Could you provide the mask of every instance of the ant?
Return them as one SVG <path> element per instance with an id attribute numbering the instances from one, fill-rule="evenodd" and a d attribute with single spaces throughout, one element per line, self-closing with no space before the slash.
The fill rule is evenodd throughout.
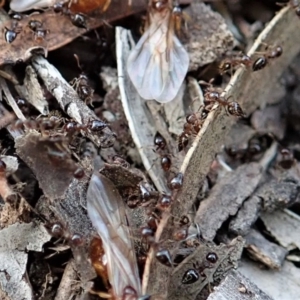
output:
<path id="1" fill-rule="evenodd" d="M 162 0 L 153 0 L 155 1 L 151 1 L 151 4 L 152 8 L 158 11 L 161 11 L 168 7 L 168 1 Z"/>
<path id="2" fill-rule="evenodd" d="M 252 62 L 251 58 L 247 55 L 239 53 L 241 54 L 237 55 L 232 56 L 234 57 L 224 59 L 221 63 L 219 67 L 220 73 L 222 75 L 230 70 L 232 74 L 232 71 L 233 69 L 238 66 L 243 65 L 247 67 L 250 67 L 252 63 Z"/>
<path id="3" fill-rule="evenodd" d="M 43 24 L 41 21 L 37 20 L 30 20 L 28 23 L 28 27 L 30 28 L 34 35 L 35 40 L 39 42 L 43 41 L 45 38 L 47 34 L 49 34 L 50 31 L 43 28 Z"/>
<path id="4" fill-rule="evenodd" d="M 160 156 L 160 163 L 162 168 L 165 172 L 169 171 L 172 165 L 172 161 L 170 157 L 170 154 L 166 153 L 167 142 L 166 141 L 164 137 L 158 132 L 157 132 L 154 137 L 154 144 L 156 147 L 155 152 L 159 154 Z"/>
<path id="5" fill-rule="evenodd" d="M 209 86 L 204 94 L 205 102 L 209 103 L 213 103 L 212 104 L 216 102 L 223 106 L 228 114 L 238 117 L 245 117 L 245 113 L 243 111 L 241 107 L 237 102 L 233 101 L 227 101 L 229 100 L 231 96 L 227 98 L 226 99 L 223 95 L 222 97 L 221 94 L 218 90 L 213 89 L 211 81 L 208 83 L 204 83 Z"/>
<path id="6" fill-rule="evenodd" d="M 19 26 L 19 22 L 22 18 L 23 17 L 19 14 L 14 14 L 12 18 L 11 29 L 5 27 L 5 34 L 4 32 L 5 41 L 8 43 L 12 43 L 16 38 L 18 34 L 22 31 L 22 27 Z"/>
<path id="7" fill-rule="evenodd" d="M 289 3 L 290 5 L 294 10 L 297 16 L 300 17 L 300 2 L 297 0 L 290 0 Z"/>
<path id="8" fill-rule="evenodd" d="M 26 126 L 28 129 L 34 129 L 39 130 L 43 132 L 51 130 L 55 130 L 59 125 L 61 121 L 55 116 L 49 118 L 45 118 L 34 120 L 24 120 L 26 121 L 16 120 L 12 126 L 15 129 L 21 129 Z M 100 132 L 107 128 L 108 124 L 100 120 L 91 120 L 86 124 L 81 124 L 71 121 L 65 124 L 62 129 L 69 134 L 73 134 L 76 132 L 80 132 L 81 130 L 86 131 L 90 131 L 94 133 Z"/>
<path id="9" fill-rule="evenodd" d="M 175 26 L 174 26 L 176 33 L 180 34 L 179 33 L 181 28 L 183 16 L 182 15 L 182 10 L 178 4 L 175 4 L 175 5 L 172 11 L 172 15 L 173 21 Z"/>
<path id="10" fill-rule="evenodd" d="M 68 7 L 64 4 L 66 3 L 60 2 L 53 5 L 53 11 L 56 13 L 60 13 L 69 17 L 73 25 L 79 28 L 82 28 L 87 29 L 87 23 L 86 25 L 87 20 L 86 15 L 85 15 L 81 13 L 75 13 L 75 14 L 70 11 L 69 7 Z"/>
<path id="11" fill-rule="evenodd" d="M 108 127 L 108 124 L 100 120 L 91 120 L 86 124 L 81 124 L 74 122 L 69 122 L 64 125 L 64 130 L 68 133 L 72 134 L 76 132 L 80 132 L 81 130 L 95 132 L 100 132 L 104 130 L 104 129 Z"/>
<path id="12" fill-rule="evenodd" d="M 80 64 L 79 57 L 75 54 L 74 53 L 75 60 L 76 58 L 78 68 L 81 70 L 81 73 L 78 78 L 73 79 L 71 84 L 74 86 L 76 91 L 81 99 L 87 103 L 88 102 L 92 103 L 93 93 L 94 95 L 94 90 L 90 87 L 89 82 L 87 75 L 83 72 L 82 73 L 82 68 Z"/>
<path id="13" fill-rule="evenodd" d="M 82 28 L 87 29 L 86 18 L 87 17 L 83 14 L 81 13 L 77 13 L 75 14 L 70 14 L 70 18 L 73 25 L 79 28 Z"/>
<path id="14" fill-rule="evenodd" d="M 278 165 L 282 168 L 286 170 L 286 169 L 290 169 L 295 163 L 295 161 L 296 161 L 294 157 L 293 152 L 288 149 L 284 148 L 283 150 L 282 148 L 279 154 L 277 159 L 278 161 Z"/>
<path id="15" fill-rule="evenodd" d="M 156 151 L 160 150 L 164 150 L 166 148 L 167 144 L 165 138 L 158 132 L 157 132 L 154 137 L 154 144 L 156 147 Z"/>
<path id="16" fill-rule="evenodd" d="M 196 113 L 191 113 L 186 116 L 186 121 L 184 124 L 183 131 L 178 137 L 178 150 L 179 152 L 186 148 L 188 144 L 189 140 L 189 137 L 193 135 L 197 135 L 202 127 L 202 126 L 207 115 L 204 110 L 203 108 L 205 107 L 201 106 L 200 107 Z"/>
<path id="17" fill-rule="evenodd" d="M 268 49 L 268 45 L 266 48 L 266 52 L 262 52 L 263 56 L 261 56 L 255 60 L 252 66 L 252 70 L 255 71 L 257 71 L 263 69 L 268 64 L 269 60 L 269 59 L 273 59 L 277 58 L 281 56 L 283 52 L 283 50 L 281 46 L 275 46 L 270 48 L 272 49 Z"/>
<path id="18" fill-rule="evenodd" d="M 143 184 L 139 184 L 140 195 L 139 200 L 141 200 L 136 203 L 138 204 L 142 202 L 142 206 L 146 206 L 154 202 L 156 203 L 155 209 L 156 207 L 159 211 L 163 211 L 170 207 L 171 203 L 172 205 L 173 200 L 171 196 L 164 193 L 160 193 L 156 191 L 149 191 L 149 189 Z"/>
<path id="19" fill-rule="evenodd" d="M 0 158 L 0 173 L 4 173 L 6 169 L 6 165 L 4 161 Z"/>
<path id="20" fill-rule="evenodd" d="M 196 113 L 192 113 L 187 115 L 186 118 L 186 122 L 184 125 L 184 130 L 186 133 L 193 134 L 197 135 L 202 127 L 205 117 L 206 119 L 206 115 L 203 111 L 199 111 Z M 200 114 L 200 118 L 199 116 Z"/>
<path id="21" fill-rule="evenodd" d="M 41 118 L 43 119 L 31 120 L 24 120 L 24 121 L 17 119 L 12 125 L 13 128 L 16 129 L 23 129 L 23 127 L 25 127 L 29 129 L 37 129 L 43 132 L 56 129 L 60 122 L 56 120 L 51 118 L 47 119 L 48 118 Z"/>
<path id="22" fill-rule="evenodd" d="M 183 181 L 184 177 L 182 173 L 179 173 L 171 180 L 169 185 L 171 190 L 177 190 L 181 188 L 183 184 Z"/>
<path id="23" fill-rule="evenodd" d="M 193 263 L 193 269 L 188 269 L 184 274 L 182 278 L 182 284 L 192 284 L 196 282 L 201 278 L 199 277 L 203 277 L 205 281 L 207 276 L 204 272 L 205 269 L 209 268 L 213 268 L 215 264 L 218 260 L 218 256 L 215 252 L 211 252 L 206 255 L 206 260 L 200 264 L 199 260 L 195 263 Z"/>
<path id="24" fill-rule="evenodd" d="M 188 146 L 189 138 L 189 134 L 188 134 L 184 131 L 179 135 L 178 140 L 178 151 L 180 152 Z"/>
<path id="25" fill-rule="evenodd" d="M 154 239 L 155 231 L 153 230 L 149 227 L 142 227 L 141 230 L 142 238 L 147 241 L 147 242 L 150 248 L 152 245 L 152 247 L 157 248 L 155 255 L 156 259 L 162 264 L 169 267 L 173 267 L 173 261 L 170 253 L 169 250 L 165 249 L 159 247 L 159 243 L 155 242 L 155 237 Z"/>
<path id="26" fill-rule="evenodd" d="M 276 3 L 277 5 L 282 6 L 288 5 L 293 9 L 294 9 L 295 12 L 298 17 L 300 17 L 300 4 L 299 0 L 290 0 L 286 3 Z"/>

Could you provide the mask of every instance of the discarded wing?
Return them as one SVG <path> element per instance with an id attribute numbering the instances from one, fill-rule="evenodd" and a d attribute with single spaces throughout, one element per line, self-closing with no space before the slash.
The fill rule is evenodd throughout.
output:
<path id="1" fill-rule="evenodd" d="M 13 11 L 17 12 L 21 12 L 33 9 L 39 9 L 52 6 L 54 5 L 56 1 L 54 0 L 12 0 L 10 4 L 10 9 Z"/>
<path id="2" fill-rule="evenodd" d="M 131 80 L 141 97 L 147 100 L 155 100 L 161 103 L 165 103 L 174 99 L 179 91 L 188 70 L 189 62 L 189 57 L 187 52 L 176 36 L 171 22 L 172 12 L 168 6 L 164 10 L 160 11 L 150 8 L 149 15 L 149 21 L 150 25 L 130 54 L 127 63 L 127 70 Z"/>
<path id="3" fill-rule="evenodd" d="M 122 299 L 125 290 L 129 288 L 134 290 L 137 296 L 141 295 L 141 288 L 136 259 L 133 245 L 125 214 L 125 207 L 122 198 L 111 181 L 99 173 L 94 173 L 91 178 L 87 193 L 87 206 L 88 214 L 93 224 L 102 240 L 103 246 L 107 259 L 108 277 L 113 290 L 114 296 L 118 299 Z"/>

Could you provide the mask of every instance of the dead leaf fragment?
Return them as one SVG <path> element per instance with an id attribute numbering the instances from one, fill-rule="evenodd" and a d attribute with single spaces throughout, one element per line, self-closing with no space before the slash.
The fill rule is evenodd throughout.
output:
<path id="1" fill-rule="evenodd" d="M 39 133 L 35 132 L 31 132 L 16 140 L 16 147 L 18 155 L 28 164 L 37 178 L 40 186 L 46 196 L 52 199 L 55 199 L 63 196 L 69 185 L 73 177 L 73 173 L 76 168 L 75 162 L 71 158 L 71 154 L 60 148 L 64 143 L 63 141 L 59 142 L 52 142 L 51 140 L 43 139 Z M 55 157 L 48 156 L 53 153 Z"/>
<path id="2" fill-rule="evenodd" d="M 51 51 L 59 48 L 69 43 L 76 38 L 87 32 L 86 29 L 76 27 L 71 22 L 69 17 L 64 15 L 54 13 L 52 9 L 40 14 L 36 14 L 32 17 L 28 16 L 19 22 L 19 26 L 23 28 L 22 32 L 18 35 L 14 42 L 10 44 L 6 43 L 4 38 L 0 38 L 0 65 L 7 64 L 14 64 L 18 61 L 25 61 L 29 59 L 34 51 L 42 51 L 46 55 L 47 51 Z M 128 7 L 128 1 L 122 0 L 111 0 L 111 3 L 105 12 L 100 12 L 106 7 L 102 7 L 95 15 L 87 17 L 87 28 L 90 30 L 97 28 L 112 21 L 141 11 L 146 8 L 146 2 L 142 1 L 132 1 L 132 5 Z M 50 30 L 42 44 L 35 40 L 31 30 L 27 26 L 29 20 L 34 19 L 43 22 L 43 28 Z M 11 28 L 11 22 L 10 20 L 0 25 L 0 31 L 4 33 L 4 27 Z"/>
<path id="3" fill-rule="evenodd" d="M 32 300 L 33 298 L 31 287 L 25 276 L 28 256 L 27 251 L 42 251 L 43 245 L 51 239 L 51 237 L 42 225 L 34 225 L 33 223 L 27 224 L 22 224 L 16 223 L 0 231 L 0 282 L 1 288 L 8 296 L 12 300 L 18 300 L 22 299 L 27 300 Z"/>

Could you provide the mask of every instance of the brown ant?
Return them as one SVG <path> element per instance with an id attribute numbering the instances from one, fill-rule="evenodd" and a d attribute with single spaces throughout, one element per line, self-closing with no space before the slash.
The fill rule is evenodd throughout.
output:
<path id="1" fill-rule="evenodd" d="M 211 252 L 206 255 L 206 259 L 201 264 L 198 260 L 196 263 L 193 263 L 193 267 L 192 269 L 188 269 L 184 274 L 182 278 L 182 284 L 192 284 L 196 282 L 201 278 L 202 276 L 205 280 L 207 276 L 204 272 L 205 269 L 209 268 L 213 268 L 218 259 L 217 253 Z"/>
<path id="2" fill-rule="evenodd" d="M 73 25 L 79 28 L 82 28 L 87 29 L 86 18 L 87 17 L 83 14 L 81 13 L 77 13 L 75 14 L 70 14 L 70 18 Z"/>
<path id="3" fill-rule="evenodd" d="M 163 211 L 169 208 L 171 205 L 173 201 L 171 196 L 166 194 L 161 194 L 158 199 L 156 206 L 156 208 L 157 208 L 161 211 Z"/>
<path id="4" fill-rule="evenodd" d="M 15 129 L 23 129 L 23 127 L 30 129 L 34 129 L 39 130 L 42 132 L 53 130 L 57 129 L 57 128 L 61 122 L 60 119 L 55 116 L 49 118 L 45 118 L 34 120 L 27 120 L 23 121 L 21 120 L 17 120 L 11 125 Z M 71 135 L 77 132 L 84 131 L 89 131 L 93 133 L 101 132 L 108 127 L 108 124 L 100 120 L 91 120 L 86 124 L 81 124 L 71 121 L 66 123 L 62 128 L 63 131 Z"/>
<path id="5" fill-rule="evenodd" d="M 108 127 L 108 124 L 100 120 L 91 120 L 86 124 L 81 124 L 74 122 L 69 122 L 64 125 L 64 129 L 67 133 L 71 133 L 72 134 L 76 132 L 80 132 L 81 130 L 85 131 L 98 132 L 104 131 L 103 130 Z"/>
<path id="6" fill-rule="evenodd" d="M 268 49 L 268 45 L 266 48 L 266 51 L 262 53 L 264 55 L 259 57 L 253 62 L 252 69 L 253 71 L 257 71 L 263 69 L 268 63 L 270 59 L 274 59 L 279 57 L 282 55 L 283 51 L 282 47 L 280 46 L 275 46 L 270 48 L 272 49 Z"/>
<path id="7" fill-rule="evenodd" d="M 165 149 L 167 144 L 166 141 L 162 135 L 158 132 L 157 132 L 154 137 L 154 144 L 156 147 L 156 151 L 160 150 L 164 150 Z"/>
<path id="8" fill-rule="evenodd" d="M 6 165 L 4 161 L 0 158 L 0 173 L 4 173 L 6 169 Z"/>
<path id="9" fill-rule="evenodd" d="M 178 140 L 178 150 L 179 152 L 186 148 L 188 145 L 189 139 L 189 135 L 185 132 L 184 131 L 179 135 Z"/>
<path id="10" fill-rule="evenodd" d="M 165 154 L 167 155 L 162 155 L 160 159 L 161 166 L 163 170 L 164 171 L 166 172 L 170 170 L 172 163 L 170 156 L 171 155 Z"/>
<path id="11" fill-rule="evenodd" d="M 12 43 L 16 38 L 18 34 L 22 31 L 22 27 L 18 26 L 19 25 L 19 21 L 22 19 L 21 15 L 17 14 L 15 16 L 14 14 L 11 25 L 11 29 L 5 27 L 5 34 L 4 32 L 5 41 L 8 43 Z"/>
<path id="12" fill-rule="evenodd" d="M 94 90 L 90 87 L 89 82 L 89 80 L 87 76 L 83 71 L 82 73 L 82 68 L 80 64 L 79 57 L 75 54 L 74 53 L 75 60 L 76 58 L 78 68 L 81 70 L 81 73 L 78 78 L 73 79 L 71 83 L 74 87 L 80 98 L 81 99 L 87 103 L 91 103 L 93 98 Z"/>
<path id="13" fill-rule="evenodd" d="M 165 152 L 167 152 L 166 146 L 167 148 L 167 143 L 164 137 L 158 132 L 157 132 L 154 137 L 154 144 L 156 147 L 155 152 L 159 154 L 160 156 L 160 163 L 163 170 L 163 171 L 168 172 L 170 169 L 172 165 L 171 155 Z"/>
<path id="14" fill-rule="evenodd" d="M 186 118 L 186 122 L 184 125 L 184 131 L 189 134 L 198 134 L 203 124 L 204 120 L 206 116 L 202 111 L 196 113 L 192 113 L 187 115 Z M 200 114 L 200 118 L 199 116 Z"/>
<path id="15" fill-rule="evenodd" d="M 278 159 L 278 164 L 281 168 L 286 169 L 290 169 L 295 163 L 295 159 L 293 153 L 293 152 L 288 149 L 284 148 L 283 150 L 282 148 L 278 156 L 277 161 Z"/>
<path id="16" fill-rule="evenodd" d="M 73 25 L 79 28 L 82 28 L 87 29 L 87 23 L 86 25 L 87 19 L 86 15 L 80 13 L 72 13 L 69 8 L 70 7 L 67 7 L 65 3 L 61 2 L 60 2 L 53 5 L 53 10 L 55 13 L 59 13 L 65 15 L 69 17 Z"/>
<path id="17" fill-rule="evenodd" d="M 76 169 L 73 174 L 74 178 L 78 179 L 82 179 L 83 178 L 85 174 L 84 170 L 80 167 Z"/>
<path id="18" fill-rule="evenodd" d="M 181 228 L 177 229 L 173 232 L 173 239 L 176 241 L 181 241 L 185 240 L 188 236 L 188 230 L 186 226 L 185 228 Z"/>
<path id="19" fill-rule="evenodd" d="M 28 27 L 30 28 L 34 35 L 35 40 L 39 42 L 43 41 L 45 38 L 47 34 L 49 34 L 50 31 L 43 28 L 43 24 L 41 21 L 37 20 L 30 20 L 28 23 Z"/>
<path id="20" fill-rule="evenodd" d="M 234 55 L 233 57 L 224 59 L 221 63 L 219 67 L 220 73 L 222 75 L 230 70 L 232 74 L 232 71 L 233 69 L 238 66 L 243 65 L 247 67 L 250 67 L 252 63 L 252 62 L 251 58 L 247 55 L 243 54 L 238 54 L 240 55 Z"/>
<path id="21" fill-rule="evenodd" d="M 231 96 L 227 98 L 226 99 L 223 95 L 222 97 L 220 92 L 209 87 L 205 93 L 204 96 L 206 104 L 207 103 L 212 103 L 212 104 L 216 102 L 223 106 L 228 114 L 238 117 L 245 117 L 245 114 L 240 106 L 237 102 L 233 101 L 228 101 L 228 100 Z"/>
<path id="22" fill-rule="evenodd" d="M 56 129 L 60 122 L 56 120 L 44 118 L 40 119 L 34 120 L 25 120 L 23 121 L 18 119 L 12 124 L 12 128 L 17 129 L 23 129 L 23 127 L 25 127 L 29 129 L 34 129 L 39 130 L 42 132 L 43 132 Z"/>
<path id="23" fill-rule="evenodd" d="M 283 6 L 288 5 L 293 9 L 294 9 L 295 12 L 298 17 L 300 17 L 300 4 L 299 0 L 289 0 L 288 2 L 284 3 L 277 3 L 279 2 L 275 3 L 280 6 Z"/>
<path id="24" fill-rule="evenodd" d="M 183 184 L 183 181 L 184 177 L 182 173 L 179 173 L 171 180 L 169 185 L 171 190 L 177 190 L 181 188 Z"/>
<path id="25" fill-rule="evenodd" d="M 178 137 L 178 150 L 179 152 L 186 148 L 188 144 L 189 140 L 189 137 L 193 135 L 197 135 L 202 127 L 204 121 L 206 117 L 206 116 L 203 111 L 204 110 L 202 110 L 195 113 L 188 114 L 186 117 L 186 121 L 184 124 L 183 131 Z M 201 106 L 199 109 L 200 110 Z"/>
<path id="26" fill-rule="evenodd" d="M 142 237 L 148 243 L 149 247 L 153 247 L 157 249 L 155 253 L 155 256 L 158 261 L 162 264 L 169 267 L 173 267 L 173 263 L 171 255 L 169 251 L 170 250 L 160 248 L 159 245 L 159 243 L 155 242 L 155 238 L 154 237 L 155 231 L 153 230 L 149 227 L 142 227 L 141 231 Z"/>
<path id="27" fill-rule="evenodd" d="M 174 27 L 177 34 L 181 33 L 180 32 L 183 19 L 183 14 L 182 10 L 179 5 L 178 3 L 174 3 L 174 6 L 172 12 L 172 18 L 174 23 Z"/>
<path id="28" fill-rule="evenodd" d="M 300 2 L 297 0 L 290 0 L 289 3 L 289 4 L 294 10 L 297 16 L 300 17 Z"/>
<path id="29" fill-rule="evenodd" d="M 173 267 L 173 263 L 171 255 L 169 251 L 170 250 L 165 249 L 161 249 L 157 251 L 155 255 L 156 259 L 162 264 L 169 267 Z"/>

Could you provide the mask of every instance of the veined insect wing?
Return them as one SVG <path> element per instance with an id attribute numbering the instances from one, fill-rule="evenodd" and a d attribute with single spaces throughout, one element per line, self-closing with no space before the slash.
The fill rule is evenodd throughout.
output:
<path id="1" fill-rule="evenodd" d="M 130 79 L 141 97 L 147 100 L 155 100 L 161 103 L 169 102 L 175 98 L 180 89 L 188 70 L 189 62 L 189 56 L 187 52 L 176 36 L 173 29 L 169 28 L 170 24 L 171 12 L 168 7 L 161 12 L 150 10 L 150 25 L 134 48 L 132 50 L 128 58 L 127 69 Z"/>
<path id="2" fill-rule="evenodd" d="M 91 178 L 87 193 L 87 208 L 88 214 L 102 241 L 104 250 L 107 258 L 107 267 L 109 280 L 116 297 L 122 297 L 123 291 L 126 286 L 131 286 L 140 296 L 141 292 L 141 288 L 136 259 L 129 229 L 127 223 L 125 212 L 125 207 L 121 197 L 117 190 L 111 181 L 99 173 L 94 173 Z"/>
<path id="3" fill-rule="evenodd" d="M 17 12 L 21 12 L 29 10 L 34 8 L 37 9 L 48 7 L 49 7 L 55 4 L 55 0 L 12 0 L 10 3 L 10 9 L 13 11 Z"/>

